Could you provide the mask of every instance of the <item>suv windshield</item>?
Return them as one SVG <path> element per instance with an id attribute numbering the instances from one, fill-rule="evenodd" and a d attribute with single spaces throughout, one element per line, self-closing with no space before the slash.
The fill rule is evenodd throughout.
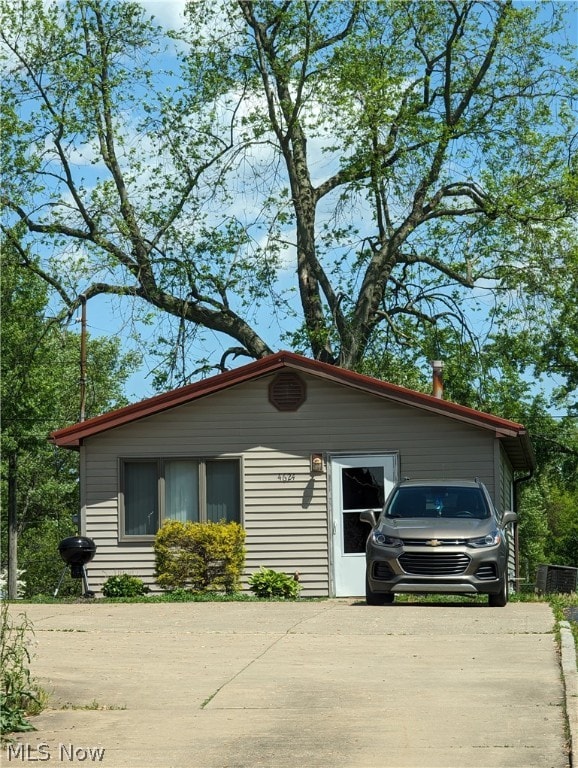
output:
<path id="1" fill-rule="evenodd" d="M 404 487 L 399 488 L 388 505 L 385 516 L 389 518 L 432 518 L 436 517 L 453 518 L 465 518 L 484 519 L 491 516 L 481 488 L 468 488 L 457 486 L 436 486 Z"/>

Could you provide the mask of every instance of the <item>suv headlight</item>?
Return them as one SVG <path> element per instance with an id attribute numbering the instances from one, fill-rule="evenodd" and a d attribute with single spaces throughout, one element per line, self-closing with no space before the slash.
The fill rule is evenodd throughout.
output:
<path id="1" fill-rule="evenodd" d="M 499 530 L 495 529 L 485 536 L 471 539 L 467 542 L 468 546 L 479 548 L 486 547 L 495 546 L 499 544 L 501 540 L 501 534 Z"/>
<path id="2" fill-rule="evenodd" d="M 378 531 L 373 531 L 371 535 L 372 543 L 378 546 L 387 547 L 401 547 L 403 542 L 400 538 L 388 536 Z"/>

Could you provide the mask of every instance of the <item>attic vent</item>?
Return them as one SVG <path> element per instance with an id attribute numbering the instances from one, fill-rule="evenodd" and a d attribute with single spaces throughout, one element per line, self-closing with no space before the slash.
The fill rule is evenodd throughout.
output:
<path id="1" fill-rule="evenodd" d="M 297 374 L 290 372 L 284 372 L 278 374 L 271 383 L 269 387 L 269 399 L 278 411 L 296 411 L 306 401 L 306 388 L 305 384 Z"/>

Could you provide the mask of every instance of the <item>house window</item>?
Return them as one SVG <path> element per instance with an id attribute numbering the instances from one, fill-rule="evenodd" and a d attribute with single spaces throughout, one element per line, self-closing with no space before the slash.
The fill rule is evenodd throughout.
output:
<path id="1" fill-rule="evenodd" d="M 205 459 L 126 459 L 121 461 L 121 487 L 120 491 L 121 538 L 144 537 L 153 537 L 165 520 L 218 522 L 222 520 L 240 522 L 240 468 L 238 460 Z"/>

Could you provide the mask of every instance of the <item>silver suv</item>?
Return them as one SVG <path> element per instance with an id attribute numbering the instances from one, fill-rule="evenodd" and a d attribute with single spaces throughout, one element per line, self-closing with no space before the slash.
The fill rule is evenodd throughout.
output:
<path id="1" fill-rule="evenodd" d="M 397 484 L 389 496 L 377 521 L 372 511 L 361 512 L 361 520 L 372 525 L 366 548 L 366 598 L 369 605 L 381 605 L 394 602 L 395 593 L 487 594 L 490 606 L 506 606 L 508 599 L 508 539 L 504 526 L 517 521 L 517 515 L 510 511 L 498 514 L 484 485 L 478 481 L 405 480 Z"/>

